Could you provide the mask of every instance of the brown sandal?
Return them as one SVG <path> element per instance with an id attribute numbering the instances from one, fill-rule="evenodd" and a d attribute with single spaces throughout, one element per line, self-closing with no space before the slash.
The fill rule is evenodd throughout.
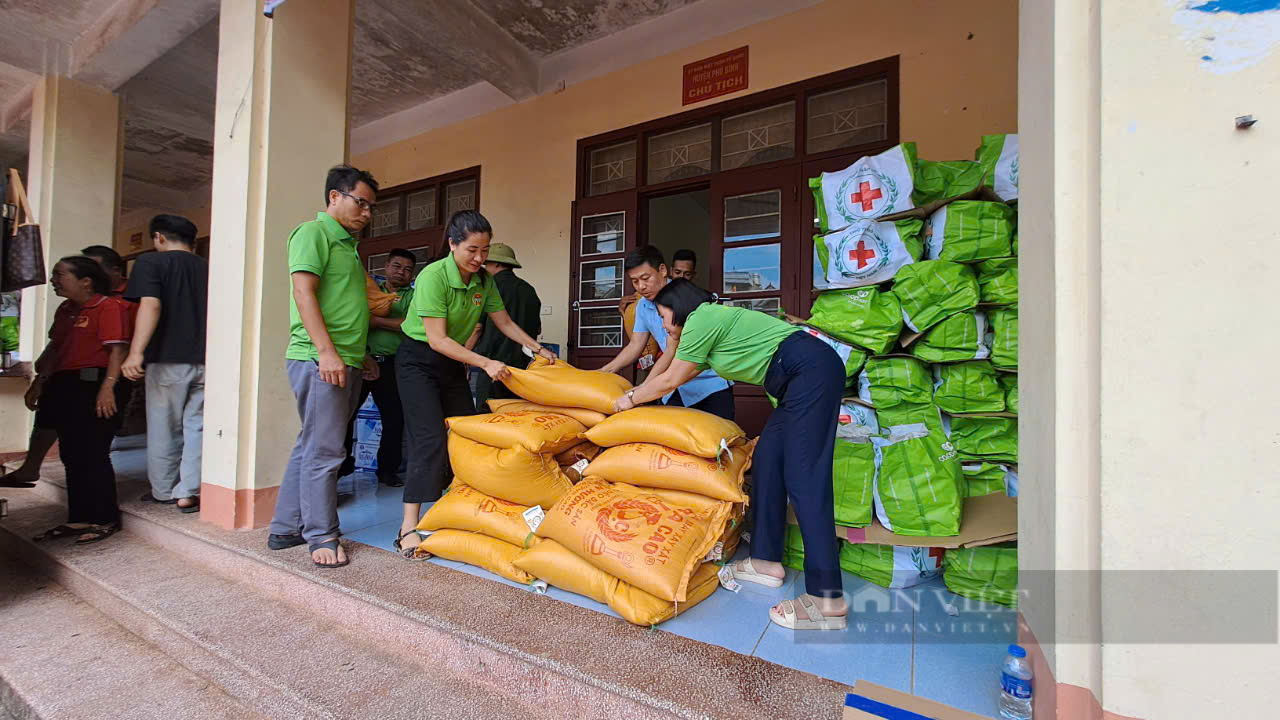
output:
<path id="1" fill-rule="evenodd" d="M 81 532 L 81 536 L 74 542 L 77 544 L 87 544 L 99 542 L 111 536 L 120 530 L 120 524 L 117 522 L 107 524 L 90 526 Z"/>

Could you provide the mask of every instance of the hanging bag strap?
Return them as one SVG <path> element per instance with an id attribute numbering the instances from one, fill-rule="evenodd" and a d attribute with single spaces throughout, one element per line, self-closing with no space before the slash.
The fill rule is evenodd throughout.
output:
<path id="1" fill-rule="evenodd" d="M 19 215 L 15 220 L 12 234 L 17 235 L 17 230 L 20 226 L 36 224 L 34 214 L 31 209 L 27 195 L 18 170 L 9 168 L 10 191 L 13 196 L 14 203 L 18 208 Z"/>

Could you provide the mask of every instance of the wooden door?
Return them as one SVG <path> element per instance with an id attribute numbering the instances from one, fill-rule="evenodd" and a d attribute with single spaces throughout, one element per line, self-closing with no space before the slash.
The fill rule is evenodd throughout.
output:
<path id="1" fill-rule="evenodd" d="M 724 304 L 751 308 L 775 316 L 781 311 L 796 312 L 809 285 L 801 274 L 803 244 L 800 229 L 800 167 L 793 165 L 713 178 L 711 189 L 711 227 L 710 288 Z M 738 383 L 735 387 L 737 421 L 749 435 L 758 435 L 767 420 L 771 407 L 762 388 Z"/>
<path id="2" fill-rule="evenodd" d="M 576 201 L 574 209 L 574 225 L 570 283 L 569 362 L 584 369 L 597 369 L 613 359 L 625 344 L 619 303 L 621 298 L 632 291 L 624 271 L 624 254 L 636 246 L 638 201 L 636 192 L 622 192 Z"/>

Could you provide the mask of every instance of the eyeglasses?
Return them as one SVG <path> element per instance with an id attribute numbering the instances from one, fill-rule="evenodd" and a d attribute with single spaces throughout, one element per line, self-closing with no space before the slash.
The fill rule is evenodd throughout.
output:
<path id="1" fill-rule="evenodd" d="M 376 207 L 376 203 L 371 203 L 350 193 L 344 191 L 338 190 L 340 194 L 353 200 L 362 210 L 366 210 L 372 212 Z"/>

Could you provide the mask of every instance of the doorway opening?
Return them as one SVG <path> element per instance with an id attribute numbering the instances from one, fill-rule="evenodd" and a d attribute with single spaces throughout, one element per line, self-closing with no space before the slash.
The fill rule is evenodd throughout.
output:
<path id="1" fill-rule="evenodd" d="M 649 199 L 644 243 L 656 247 L 661 251 L 669 270 L 673 267 L 674 254 L 680 250 L 688 250 L 694 253 L 696 259 L 693 283 L 705 289 L 710 289 L 710 277 L 709 264 L 711 237 L 711 190 L 705 187 L 698 189 Z"/>

